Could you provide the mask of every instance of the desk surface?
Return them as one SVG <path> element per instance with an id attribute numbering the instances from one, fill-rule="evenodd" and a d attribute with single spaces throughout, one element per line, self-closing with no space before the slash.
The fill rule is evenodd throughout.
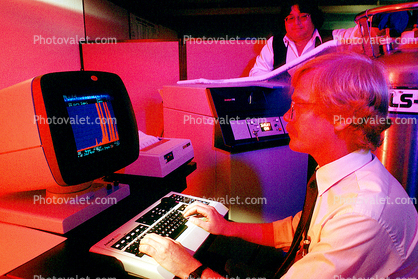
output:
<path id="1" fill-rule="evenodd" d="M 114 178 L 130 185 L 131 194 L 126 198 L 117 204 L 112 206 L 86 222 L 74 229 L 64 235 L 67 239 L 62 243 L 23 265 L 8 273 L 7 277 L 34 279 L 47 279 L 70 278 L 79 279 L 112 278 L 116 279 L 125 278 L 133 278 L 125 272 L 119 262 L 112 258 L 88 252 L 90 247 L 142 211 L 154 202 L 166 194 L 171 191 L 181 192 L 187 187 L 186 182 L 186 176 L 196 169 L 196 164 L 192 162 L 179 168 L 177 171 L 164 178 L 126 177 L 118 176 Z"/>
<path id="2" fill-rule="evenodd" d="M 4 223 L 0 222 L 0 274 L 4 274 L 35 258 L 45 252 L 65 241 L 65 237 L 60 236 L 38 230 L 12 224 Z"/>

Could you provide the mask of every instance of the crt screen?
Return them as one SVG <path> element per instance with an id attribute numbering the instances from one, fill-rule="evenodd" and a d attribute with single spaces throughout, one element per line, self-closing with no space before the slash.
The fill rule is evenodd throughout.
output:
<path id="1" fill-rule="evenodd" d="M 110 96 L 106 94 L 100 94 L 102 95 L 80 96 L 74 95 L 70 96 L 66 95 L 63 96 L 65 101 L 76 145 L 78 156 L 80 158 L 112 148 L 120 145 L 119 136 L 117 126 L 117 121 L 113 109 Z"/>

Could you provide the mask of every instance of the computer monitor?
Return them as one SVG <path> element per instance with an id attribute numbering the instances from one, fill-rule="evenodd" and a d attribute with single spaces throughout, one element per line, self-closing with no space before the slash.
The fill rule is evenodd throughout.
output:
<path id="1" fill-rule="evenodd" d="M 2 179 L 0 185 L 0 207 L 2 197 L 13 197 L 18 201 L 17 194 L 42 189 L 58 194 L 79 192 L 89 187 L 94 180 L 108 175 L 127 166 L 137 159 L 139 152 L 138 131 L 134 113 L 127 91 L 120 77 L 111 73 L 91 71 L 74 71 L 44 74 L 0 91 L 0 130 L 3 134 L 0 138 L 0 170 Z"/>

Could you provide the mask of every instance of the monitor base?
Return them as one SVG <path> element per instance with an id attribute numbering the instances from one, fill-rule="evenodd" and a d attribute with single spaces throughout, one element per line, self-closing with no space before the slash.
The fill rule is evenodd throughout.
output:
<path id="1" fill-rule="evenodd" d="M 60 234 L 64 234 L 78 226 L 126 197 L 131 193 L 128 185 L 121 185 L 115 186 L 106 182 L 94 183 L 88 193 L 69 197 L 53 196 L 48 196 L 45 190 L 41 190 L 8 194 L 0 196 L 0 222 L 9 223 Z"/>

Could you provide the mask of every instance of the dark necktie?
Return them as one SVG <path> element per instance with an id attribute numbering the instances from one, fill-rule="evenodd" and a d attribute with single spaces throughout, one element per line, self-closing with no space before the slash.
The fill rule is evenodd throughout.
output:
<path id="1" fill-rule="evenodd" d="M 291 266 L 295 261 L 296 255 L 298 251 L 304 234 L 307 235 L 315 204 L 318 192 L 316 181 L 316 171 L 310 179 L 307 185 L 306 195 L 301 217 L 296 230 L 292 243 L 285 259 L 283 263 L 273 278 L 279 278 L 284 275 Z"/>

